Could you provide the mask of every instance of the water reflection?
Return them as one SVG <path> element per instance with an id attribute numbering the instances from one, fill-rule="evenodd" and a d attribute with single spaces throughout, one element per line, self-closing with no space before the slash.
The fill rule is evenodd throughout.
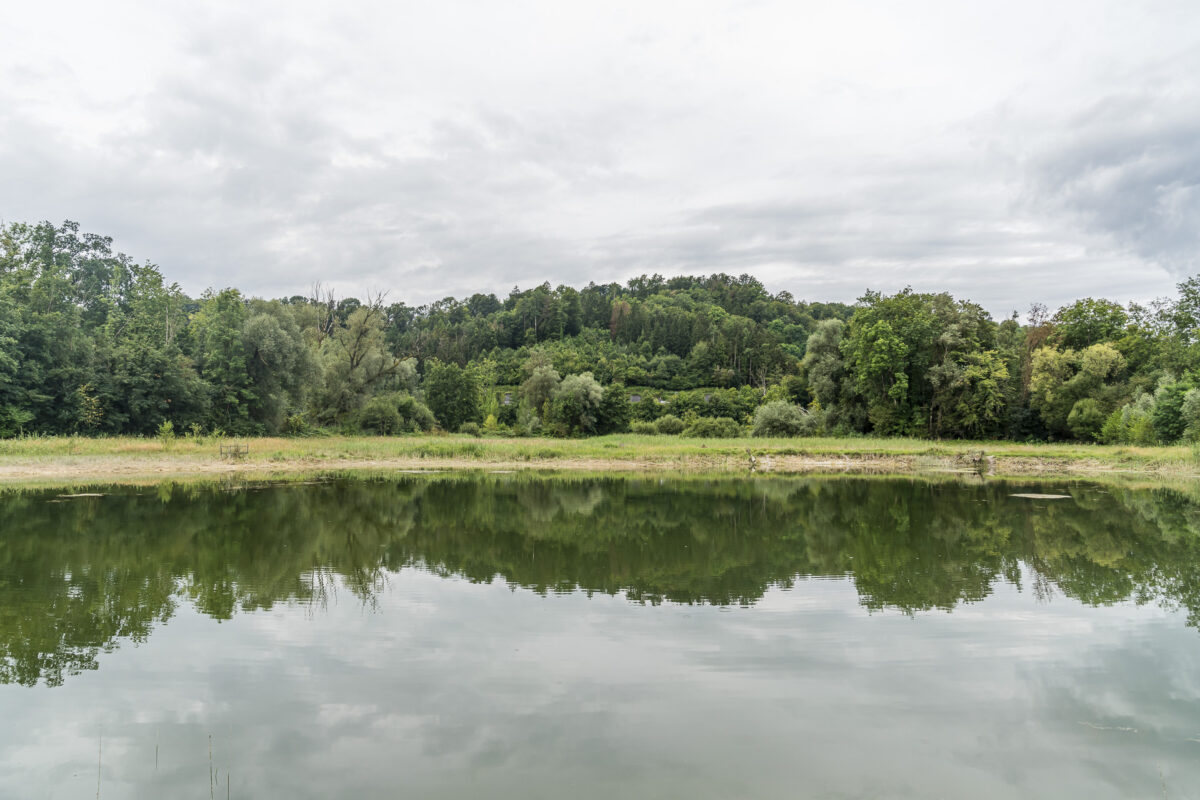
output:
<path id="1" fill-rule="evenodd" d="M 710 480 L 542 479 L 526 476 L 414 477 L 230 490 L 216 485 L 116 491 L 100 497 L 62 497 L 50 492 L 14 494 L 0 500 L 0 683 L 61 685 L 69 675 L 96 668 L 98 655 L 126 640 L 143 641 L 185 603 L 216 620 L 290 600 L 321 606 L 335 586 L 346 586 L 362 603 L 376 603 L 390 574 L 409 565 L 478 582 L 503 581 L 538 592 L 623 593 L 634 602 L 754 605 L 770 587 L 821 576 L 849 576 L 862 604 L 872 609 L 948 610 L 988 597 L 999 584 L 1011 584 L 1044 599 L 1060 594 L 1097 606 L 1128 600 L 1184 609 L 1189 626 L 1200 621 L 1200 500 L 1175 490 L 1131 490 L 1090 485 L 1059 487 L 1071 499 L 1042 501 L 1011 497 L 1029 486 L 846 478 Z"/>

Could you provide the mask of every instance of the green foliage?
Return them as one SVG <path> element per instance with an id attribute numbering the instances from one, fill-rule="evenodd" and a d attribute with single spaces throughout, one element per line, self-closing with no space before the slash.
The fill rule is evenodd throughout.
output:
<path id="1" fill-rule="evenodd" d="M 255 398 L 247 365 L 247 355 L 242 335 L 246 312 L 240 293 L 234 289 L 227 289 L 217 293 L 207 292 L 191 324 L 196 345 L 201 375 L 210 388 L 215 420 L 238 433 L 250 430 L 250 404 Z"/>
<path id="2" fill-rule="evenodd" d="M 1084 441 L 1093 441 L 1100 438 L 1102 426 L 1106 423 L 1106 417 L 1098 402 L 1091 398 L 1083 398 L 1076 402 L 1069 413 L 1067 423 L 1068 427 L 1075 438 Z"/>
<path id="3" fill-rule="evenodd" d="M 479 396 L 479 386 L 475 374 L 455 364 L 448 364 L 434 360 L 427 364 L 423 387 L 426 403 L 443 429 L 450 431 L 458 430 L 464 422 L 478 422 L 482 417 Z"/>
<path id="4" fill-rule="evenodd" d="M 1152 445 L 1157 443 L 1157 436 L 1153 423 L 1154 400 L 1152 395 L 1143 393 L 1137 399 L 1114 410 L 1106 419 L 1100 432 L 1100 441 L 1107 444 L 1121 444 Z"/>
<path id="5" fill-rule="evenodd" d="M 84 433 L 95 433 L 99 430 L 104 418 L 104 412 L 100 398 L 96 396 L 94 387 L 86 383 L 80 385 L 75 392 L 75 397 L 78 409 L 78 429 Z"/>
<path id="6" fill-rule="evenodd" d="M 547 417 L 547 422 L 557 426 L 558 433 L 565 435 L 595 433 L 599 413 L 603 400 L 603 389 L 590 372 L 579 375 L 571 375 L 564 378 L 555 390 Z"/>
<path id="7" fill-rule="evenodd" d="M 157 428 L 156 435 L 165 448 L 169 448 L 174 444 L 177 437 L 173 423 L 168 420 L 164 420 Z"/>
<path id="8" fill-rule="evenodd" d="M 808 420 L 808 413 L 799 406 L 781 400 L 769 402 L 761 406 L 754 415 L 752 428 L 754 437 L 795 437 L 811 431 L 811 424 Z"/>
<path id="9" fill-rule="evenodd" d="M 349 313 L 343 325 L 337 325 L 319 341 L 318 351 L 324 377 L 312 403 L 318 420 L 329 423 L 347 420 L 362 406 L 373 393 L 382 389 L 398 388 L 411 391 L 415 384 L 415 363 L 398 358 L 387 350 L 383 329 L 383 311 L 378 303 L 357 307 Z"/>
<path id="10" fill-rule="evenodd" d="M 1082 349 L 1104 342 L 1113 342 L 1120 338 L 1130 317 L 1121 306 L 1111 301 L 1100 299 L 1084 298 L 1060 309 L 1050 321 L 1053 326 L 1056 343 L 1068 349 Z"/>
<path id="11" fill-rule="evenodd" d="M 459 428 L 459 433 L 465 434 L 478 437 L 481 433 L 481 429 L 478 423 L 469 421 L 463 423 Z"/>
<path id="12" fill-rule="evenodd" d="M 684 436 L 699 438 L 734 438 L 742 434 L 741 428 L 735 420 L 726 417 L 712 418 L 698 417 L 693 420 L 684 431 Z"/>
<path id="13" fill-rule="evenodd" d="M 639 420 L 635 420 L 630 424 L 631 432 L 636 434 L 647 435 L 657 435 L 659 432 L 655 422 Z"/>
<path id="14" fill-rule="evenodd" d="M 600 405 L 596 413 L 595 431 L 599 434 L 620 433 L 629 429 L 632 410 L 624 387 L 620 384 L 613 384 L 604 388 Z"/>
<path id="15" fill-rule="evenodd" d="M 403 420 L 398 410 L 394 399 L 384 396 L 378 396 L 368 401 L 358 413 L 358 427 L 361 431 L 378 435 L 393 435 L 403 431 Z"/>
<path id="16" fill-rule="evenodd" d="M 1095 344 L 1082 351 L 1067 350 L 1063 351 L 1048 347 L 1041 348 L 1033 354 L 1030 394 L 1031 407 L 1039 412 L 1048 429 L 1061 436 L 1077 436 L 1076 427 L 1071 425 L 1070 414 L 1080 400 L 1087 399 L 1094 401 L 1095 407 L 1090 404 L 1082 411 L 1091 421 L 1098 412 L 1101 421 L 1095 424 L 1095 433 L 1099 434 L 1101 426 L 1115 405 L 1114 396 L 1119 388 L 1114 383 L 1125 368 L 1124 358 L 1111 344 Z M 1092 430 L 1090 421 L 1087 427 L 1081 427 L 1077 430 Z"/>
<path id="17" fill-rule="evenodd" d="M 399 394 L 395 399 L 397 410 L 404 424 L 404 430 L 416 432 L 427 432 L 433 429 L 436 424 L 435 414 L 423 403 L 410 394 Z"/>
<path id="18" fill-rule="evenodd" d="M 765 405 L 781 402 L 808 410 L 804 430 L 938 438 L 1078 439 L 1133 443 L 1200 440 L 1200 400 L 1186 400 L 1200 371 L 1200 276 L 1179 284 L 1179 299 L 1140 306 L 1086 298 L 1050 314 L 1037 307 L 1024 325 L 1014 316 L 997 324 L 978 306 L 943 293 L 865 293 L 854 306 L 798 302 L 786 293 L 772 295 L 752 276 L 638 277 L 624 285 L 538 286 L 500 298 L 485 293 L 419 306 L 335 297 L 327 292 L 281 300 L 248 299 L 232 288 L 189 298 L 156 268 L 113 251 L 111 240 L 66 224 L 0 225 L 0 437 L 24 434 L 154 435 L 162 423 L 242 434 L 307 434 L 324 429 L 424 430 L 436 419 L 446 430 L 494 417 L 488 431 L 582 435 L 625 431 L 633 420 L 725 418 L 747 427 Z M 580 387 L 586 373 L 600 393 Z M 762 411 L 763 426 L 781 412 Z"/>
<path id="19" fill-rule="evenodd" d="M 1200 389 L 1193 388 L 1187 391 L 1181 404 L 1180 412 L 1184 425 L 1183 440 L 1193 443 L 1200 441 Z"/>
<path id="20" fill-rule="evenodd" d="M 684 421 L 678 417 L 672 414 L 668 414 L 659 418 L 652 424 L 654 429 L 658 434 L 667 435 L 678 435 L 682 433 L 686 427 Z"/>
<path id="21" fill-rule="evenodd" d="M 840 343 L 846 376 L 837 391 L 829 385 L 839 368 L 829 351 L 829 342 L 838 332 L 831 327 L 817 341 L 805 367 L 818 381 L 813 390 L 818 402 L 841 422 L 862 426 L 864 418 L 872 432 L 887 435 L 967 435 L 997 424 L 1001 416 L 1007 370 L 999 356 L 993 352 L 997 327 L 979 305 L 955 300 L 947 294 L 921 294 L 907 289 L 891 297 L 868 291 L 861 299 Z"/>
<path id="22" fill-rule="evenodd" d="M 1154 406 L 1151 415 L 1151 420 L 1157 439 L 1161 442 L 1168 444 L 1174 443 L 1183 438 L 1189 422 L 1182 411 L 1186 396 L 1193 388 L 1190 382 L 1167 380 L 1163 381 L 1154 393 Z"/>
<path id="23" fill-rule="evenodd" d="M 555 369 L 547 364 L 534 366 L 525 382 L 521 384 L 520 391 L 521 397 L 531 408 L 536 409 L 539 413 L 543 413 L 547 405 L 554 396 L 560 382 L 560 376 Z"/>

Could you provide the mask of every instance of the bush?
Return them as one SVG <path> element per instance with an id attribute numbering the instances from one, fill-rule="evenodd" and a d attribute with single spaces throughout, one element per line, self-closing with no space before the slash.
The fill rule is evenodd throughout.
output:
<path id="1" fill-rule="evenodd" d="M 1106 416 L 1098 403 L 1094 399 L 1086 398 L 1076 402 L 1070 411 L 1067 422 L 1068 427 L 1076 438 L 1085 441 L 1094 441 L 1101 435 L 1102 429 L 1106 422 Z"/>
<path id="2" fill-rule="evenodd" d="M 1189 442 L 1195 442 L 1200 441 L 1200 389 L 1191 389 L 1185 394 L 1181 408 L 1181 415 L 1185 424 L 1184 439 Z"/>
<path id="3" fill-rule="evenodd" d="M 371 398 L 357 414 L 354 421 L 358 430 L 378 435 L 395 435 L 400 433 L 431 430 L 435 422 L 433 414 L 424 404 L 407 394 L 386 394 Z"/>
<path id="4" fill-rule="evenodd" d="M 408 431 L 419 431 L 426 432 L 432 430 L 436 421 L 433 413 L 426 405 L 412 396 L 405 394 L 396 398 L 396 409 L 404 421 L 404 429 Z"/>
<path id="5" fill-rule="evenodd" d="M 753 420 L 753 435 L 760 437 L 794 437 L 806 433 L 810 427 L 807 413 L 801 408 L 786 401 L 779 400 L 766 403 L 755 412 Z"/>
<path id="6" fill-rule="evenodd" d="M 737 420 L 743 420 L 753 413 L 761 401 L 761 392 L 753 387 L 745 387 L 722 389 L 717 388 L 691 390 L 678 392 L 669 398 L 668 410 L 673 414 L 686 418 L 692 415 L 703 417 L 718 418 L 725 417 Z"/>
<path id="7" fill-rule="evenodd" d="M 639 420 L 634 420 L 630 425 L 632 432 L 636 434 L 647 435 L 655 435 L 659 432 L 654 422 Z"/>
<path id="8" fill-rule="evenodd" d="M 477 423 L 470 421 L 462 423 L 459 428 L 459 433 L 475 436 L 479 436 L 481 431 L 480 427 Z"/>
<path id="9" fill-rule="evenodd" d="M 403 419 L 398 411 L 394 399 L 387 396 L 377 396 L 368 401 L 358 414 L 358 426 L 362 431 L 380 435 L 393 435 L 403 430 Z"/>
<path id="10" fill-rule="evenodd" d="M 653 425 L 654 429 L 658 434 L 669 435 L 677 435 L 683 432 L 686 426 L 684 421 L 673 415 L 669 414 L 658 419 Z"/>
<path id="11" fill-rule="evenodd" d="M 1171 444 L 1184 437 L 1188 424 L 1183 413 L 1183 407 L 1187 393 L 1193 388 L 1189 384 L 1182 381 L 1159 385 L 1154 395 L 1154 407 L 1151 413 L 1151 421 L 1158 439 L 1165 444 Z"/>
<path id="12" fill-rule="evenodd" d="M 1154 399 L 1152 395 L 1143 393 L 1132 402 L 1111 413 L 1100 428 L 1100 440 L 1105 443 L 1116 444 L 1152 445 L 1157 443 L 1157 435 L 1154 428 L 1152 416 L 1154 409 Z"/>
<path id="13" fill-rule="evenodd" d="M 691 437 L 704 438 L 733 438 L 740 435 L 741 429 L 736 421 L 727 417 L 709 418 L 701 417 L 694 420 L 684 431 L 684 435 Z"/>

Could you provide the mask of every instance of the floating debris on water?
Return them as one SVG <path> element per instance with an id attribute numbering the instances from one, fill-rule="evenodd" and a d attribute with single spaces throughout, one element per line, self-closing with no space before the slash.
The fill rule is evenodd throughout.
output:
<path id="1" fill-rule="evenodd" d="M 1040 500 L 1071 499 L 1071 495 L 1053 494 L 1025 493 L 1014 493 L 1009 495 L 1011 497 Z"/>

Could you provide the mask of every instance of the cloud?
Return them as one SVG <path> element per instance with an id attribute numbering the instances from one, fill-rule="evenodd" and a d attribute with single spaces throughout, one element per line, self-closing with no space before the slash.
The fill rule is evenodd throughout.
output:
<path id="1" fill-rule="evenodd" d="M 1091 229 L 1111 236 L 1115 242 L 1147 261 L 1166 268 L 1178 277 L 1200 269 L 1200 149 L 1200 91 L 1170 85 L 1138 92 L 1124 91 L 1107 96 L 1072 117 L 1062 135 L 1030 164 L 1034 189 L 1046 207 L 1061 209 Z"/>
<path id="2" fill-rule="evenodd" d="M 173 10 L 21 8 L 0 38 L 0 219 L 76 219 L 139 259 L 155 261 L 190 292 L 231 284 L 268 297 L 303 292 L 317 279 L 347 294 L 385 288 L 407 303 L 533 284 L 621 280 L 640 273 L 750 272 L 800 298 L 852 300 L 866 288 L 952 290 L 1003 314 L 1037 300 L 1055 305 L 1086 293 L 1149 300 L 1195 266 L 1198 169 L 1196 49 L 1200 14 L 1186 3 L 1131 10 L 1123 5 L 1006 3 L 1004 15 L 931 0 L 912 10 L 873 5 L 870 26 L 858 25 L 852 9 L 708 0 L 683 18 L 654 4 L 560 6 L 527 1 L 502 10 L 486 4 L 379 5 L 351 18 L 318 2 Z M 1094 20 L 1086 31 L 1071 26 L 1085 12 Z"/>

